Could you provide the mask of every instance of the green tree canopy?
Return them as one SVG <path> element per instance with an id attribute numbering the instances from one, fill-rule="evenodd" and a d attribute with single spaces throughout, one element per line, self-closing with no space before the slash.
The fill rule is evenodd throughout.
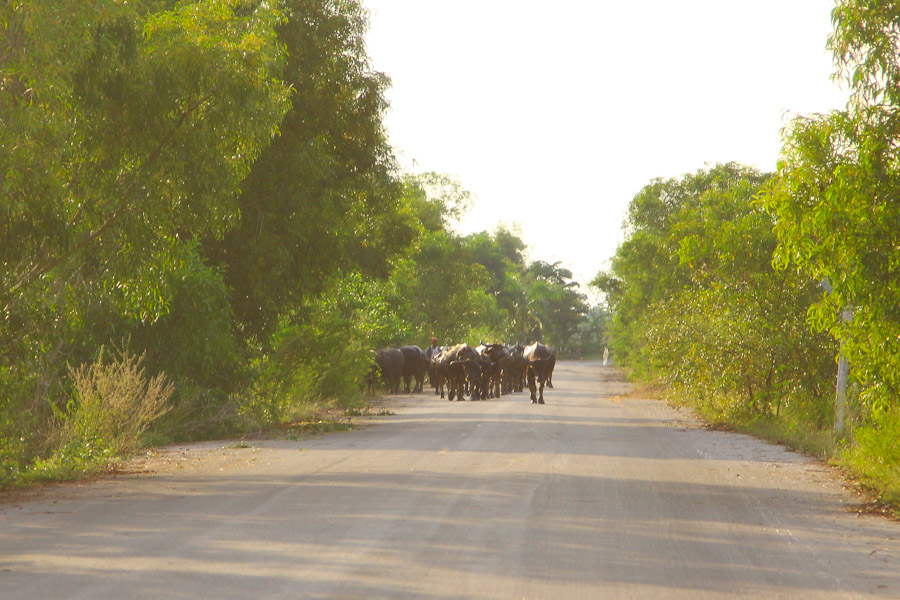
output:
<path id="1" fill-rule="evenodd" d="M 780 410 L 782 401 L 806 402 L 811 397 L 820 399 L 828 386 L 833 346 L 806 331 L 806 312 L 817 292 L 816 283 L 795 274 L 773 271 L 770 260 L 776 244 L 771 217 L 755 204 L 754 198 L 771 176 L 734 164 L 726 164 L 668 181 L 654 181 L 637 194 L 629 212 L 631 234 L 616 252 L 610 272 L 599 275 L 593 282 L 606 293 L 614 314 L 613 341 L 617 356 L 645 377 L 662 379 L 675 385 L 683 394 L 730 410 L 763 413 Z M 820 422 L 828 417 L 817 403 L 816 419 Z"/>
<path id="2" fill-rule="evenodd" d="M 896 141 L 900 135 L 900 48 L 895 41 L 900 8 L 896 3 L 843 0 L 833 9 L 834 32 L 828 41 L 838 68 L 837 76 L 853 93 L 845 110 L 797 118 L 786 128 L 777 179 L 763 199 L 766 209 L 774 216 L 779 243 L 775 263 L 782 268 L 795 268 L 811 281 L 828 282 L 831 292 L 822 294 L 810 315 L 815 326 L 844 341 L 843 350 L 854 366 L 854 375 L 865 384 L 864 395 L 877 404 L 893 404 L 900 395 L 900 223 L 900 153 Z M 853 308 L 853 319 L 848 322 L 841 319 L 842 309 Z"/>
<path id="3" fill-rule="evenodd" d="M 382 124 L 388 78 L 372 69 L 365 49 L 366 13 L 356 0 L 286 0 L 282 3 L 285 20 L 277 27 L 278 39 L 288 53 L 283 78 L 293 91 L 291 108 L 280 124 L 280 136 L 259 156 L 242 187 L 238 201 L 242 218 L 238 227 L 228 232 L 221 243 L 208 243 L 207 252 L 224 271 L 229 285 L 234 291 L 236 315 L 248 334 L 270 334 L 282 312 L 321 292 L 334 273 L 359 269 L 365 274 L 387 277 L 391 257 L 411 242 L 417 232 L 414 217 L 402 203 L 403 188 L 394 175 L 394 160 Z"/>
<path id="4" fill-rule="evenodd" d="M 274 29 L 283 16 L 267 4 L 214 0 L 190 3 L 158 2 L 123 3 L 112 0 L 43 2 L 26 0 L 3 4 L 0 22 L 5 30 L 0 47 L 0 220 L 0 338 L 7 360 L 48 354 L 36 350 L 71 345 L 93 310 L 108 310 L 150 323 L 168 310 L 173 294 L 166 272 L 190 260 L 200 236 L 221 236 L 238 218 L 237 189 L 253 161 L 270 142 L 289 103 L 289 88 L 280 81 L 283 53 Z"/>

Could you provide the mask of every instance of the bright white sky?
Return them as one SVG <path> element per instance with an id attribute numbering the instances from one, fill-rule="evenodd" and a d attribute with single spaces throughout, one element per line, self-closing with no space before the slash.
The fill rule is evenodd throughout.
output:
<path id="1" fill-rule="evenodd" d="M 518 227 L 532 260 L 560 261 L 585 285 L 604 268 L 623 239 L 622 224 L 630 199 L 654 178 L 676 177 L 719 163 L 734 161 L 774 171 L 781 145 L 780 130 L 791 116 L 842 108 L 847 94 L 831 81 L 832 57 L 825 49 L 833 0 L 362 0 L 371 13 L 368 49 L 374 68 L 392 77 L 386 126 L 402 167 L 411 172 L 435 171 L 452 175 L 475 196 L 474 206 L 459 229 L 463 233 L 495 229 L 499 222 Z"/>

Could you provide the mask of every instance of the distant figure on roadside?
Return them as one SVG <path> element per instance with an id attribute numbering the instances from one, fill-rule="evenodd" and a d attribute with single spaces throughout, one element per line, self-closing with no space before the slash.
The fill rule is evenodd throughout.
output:
<path id="1" fill-rule="evenodd" d="M 603 366 L 607 366 L 608 364 L 609 350 L 606 346 L 603 352 L 603 360 L 602 362 Z"/>
<path id="2" fill-rule="evenodd" d="M 426 360 L 430 360 L 439 353 L 441 349 L 439 345 L 436 337 L 431 337 L 431 344 L 425 351 Z"/>

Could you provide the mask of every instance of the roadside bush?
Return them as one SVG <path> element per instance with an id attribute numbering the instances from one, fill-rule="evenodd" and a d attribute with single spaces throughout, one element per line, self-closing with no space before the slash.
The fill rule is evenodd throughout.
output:
<path id="1" fill-rule="evenodd" d="M 96 469 L 119 457 L 126 456 L 141 447 L 141 435 L 150 425 L 167 411 L 173 387 L 164 374 L 148 377 L 143 366 L 144 355 L 137 357 L 126 350 L 108 358 L 103 348 L 95 363 L 70 368 L 72 392 L 66 407 L 58 412 L 58 429 L 50 439 L 49 458 L 35 463 L 33 470 L 34 476 L 66 477 Z"/>
<path id="2" fill-rule="evenodd" d="M 233 433 L 237 429 L 235 401 L 229 396 L 247 384 L 248 370 L 246 353 L 238 340 L 232 306 L 232 294 L 225 284 L 220 269 L 208 266 L 194 250 L 186 253 L 175 269 L 167 275 L 171 298 L 166 313 L 147 323 L 130 323 L 130 346 L 146 353 L 146 364 L 166 373 L 175 388 L 170 403 L 171 409 L 163 418 L 156 422 L 149 433 L 157 443 L 162 444 L 177 440 L 207 439 Z"/>
<path id="3" fill-rule="evenodd" d="M 236 338 L 231 294 L 219 269 L 206 265 L 192 248 L 167 275 L 167 287 L 171 297 L 166 312 L 151 322 L 139 323 L 131 329 L 130 346 L 147 353 L 147 363 L 165 372 L 178 388 L 176 402 L 190 397 L 189 389 L 195 386 L 214 391 L 229 392 L 239 384 L 243 374 L 241 347 Z M 186 394 L 181 394 L 182 387 L 187 387 Z"/>
<path id="4" fill-rule="evenodd" d="M 240 416 L 239 403 L 241 399 L 240 394 L 226 395 L 220 391 L 208 389 L 185 380 L 173 382 L 175 389 L 170 404 L 171 408 L 142 435 L 148 446 L 159 446 L 176 442 L 219 439 L 243 433 L 243 420 Z"/>
<path id="5" fill-rule="evenodd" d="M 858 427 L 854 432 L 854 444 L 847 449 L 843 456 L 844 462 L 863 483 L 878 494 L 880 500 L 895 506 L 900 505 L 900 411 L 888 410 L 874 416 L 868 424 Z"/>
<path id="6" fill-rule="evenodd" d="M 614 315 L 611 333 L 620 363 L 628 367 L 635 378 L 665 383 L 671 400 L 696 407 L 709 421 L 744 431 L 750 431 L 809 450 L 821 456 L 833 449 L 832 433 L 836 341 L 826 333 L 810 331 L 810 308 L 823 295 L 817 280 L 792 270 L 773 270 L 772 257 L 778 242 L 772 217 L 761 208 L 757 197 L 772 176 L 730 163 L 667 181 L 654 181 L 635 196 L 630 207 L 628 239 L 618 249 L 610 272 L 598 275 L 593 284 L 606 293 Z"/>
<path id="7" fill-rule="evenodd" d="M 24 388 L 26 379 L 19 369 L 0 367 L 0 488 L 6 487 L 20 476 L 24 464 L 29 462 L 29 457 L 34 455 L 34 438 L 38 428 L 35 417 L 26 400 L 28 396 Z"/>
<path id="8" fill-rule="evenodd" d="M 325 292 L 291 315 L 282 319 L 281 324 L 271 341 L 269 351 L 261 351 L 253 364 L 255 384 L 241 401 L 241 413 L 259 424 L 287 422 L 307 417 L 317 408 L 335 404 L 348 408 L 362 401 L 366 377 L 373 362 L 372 349 L 405 337 L 406 326 L 385 301 L 377 283 L 367 281 L 358 273 L 334 276 Z"/>

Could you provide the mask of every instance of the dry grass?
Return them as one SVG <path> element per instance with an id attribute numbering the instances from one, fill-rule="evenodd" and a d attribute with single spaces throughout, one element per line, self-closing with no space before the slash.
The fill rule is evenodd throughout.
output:
<path id="1" fill-rule="evenodd" d="M 95 363 L 82 365 L 77 368 L 70 368 L 70 374 L 73 384 L 73 394 L 59 430 L 58 444 L 62 447 L 75 443 L 92 443 L 100 445 L 113 457 L 128 454 L 140 448 L 140 437 L 147 427 L 167 412 L 174 389 L 163 373 L 148 378 L 143 367 L 144 355 L 138 357 L 124 351 L 108 360 L 103 352 Z"/>

